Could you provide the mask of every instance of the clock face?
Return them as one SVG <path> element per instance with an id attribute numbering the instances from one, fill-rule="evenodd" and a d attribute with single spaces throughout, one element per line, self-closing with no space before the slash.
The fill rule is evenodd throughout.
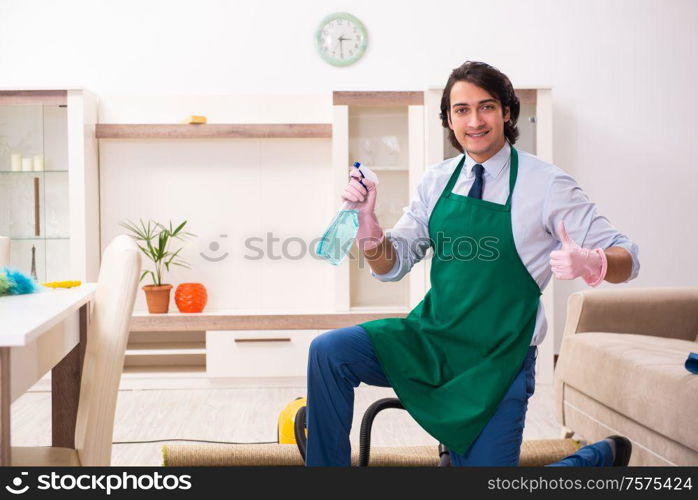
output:
<path id="1" fill-rule="evenodd" d="M 333 65 L 340 66 L 350 65 L 362 57 L 367 47 L 367 32 L 362 23 L 352 15 L 345 13 L 335 13 L 322 20 L 317 30 L 315 38 L 316 48 L 325 61 Z"/>

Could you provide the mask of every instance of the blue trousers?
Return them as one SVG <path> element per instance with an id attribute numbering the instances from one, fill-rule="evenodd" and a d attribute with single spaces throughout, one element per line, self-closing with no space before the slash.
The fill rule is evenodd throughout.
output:
<path id="1" fill-rule="evenodd" d="M 310 345 L 307 376 L 307 424 L 308 434 L 306 456 L 306 466 L 351 466 L 351 449 L 349 437 L 352 424 L 354 401 L 354 389 L 362 382 L 373 386 L 391 387 L 375 355 L 372 344 L 365 329 L 358 325 L 329 331 L 315 338 Z M 535 391 L 535 371 L 536 347 L 530 347 L 522 367 L 490 420 L 465 454 L 450 452 L 452 466 L 518 466 L 519 458 L 528 400 Z M 552 466 L 597 466 L 610 465 L 613 460 L 611 448 L 604 440 L 583 448 Z"/>

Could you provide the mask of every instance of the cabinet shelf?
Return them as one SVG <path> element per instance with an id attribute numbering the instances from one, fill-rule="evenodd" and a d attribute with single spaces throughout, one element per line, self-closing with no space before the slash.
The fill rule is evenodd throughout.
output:
<path id="1" fill-rule="evenodd" d="M 364 106 L 401 106 L 418 105 L 420 106 L 424 104 L 424 93 L 421 91 L 333 91 L 333 105 Z"/>
<path id="2" fill-rule="evenodd" d="M 282 124 L 97 124 L 95 130 L 96 138 L 101 139 L 255 139 L 298 138 L 332 138 L 332 124 L 316 123 L 284 123 Z"/>
<path id="3" fill-rule="evenodd" d="M 226 330 L 315 330 L 320 329 L 327 330 L 390 317 L 403 317 L 407 315 L 406 309 L 399 307 L 384 307 L 382 308 L 363 308 L 359 310 L 347 312 L 312 312 L 268 310 L 260 311 L 229 310 L 209 311 L 202 313 L 183 313 L 171 312 L 164 314 L 150 314 L 146 312 L 135 312 L 132 316 L 130 324 L 130 332 Z"/>
<path id="4" fill-rule="evenodd" d="M 0 91 L 0 105 L 46 105 L 67 106 L 68 91 L 64 89 L 58 89 L 54 90 L 48 89 L 38 89 L 34 90 L 4 90 Z"/>
<path id="5" fill-rule="evenodd" d="M 10 236 L 11 241 L 12 240 L 19 241 L 24 241 L 35 240 L 39 241 L 60 240 L 68 240 L 71 238 L 67 237 L 44 237 L 40 236 L 28 237 L 16 237 Z"/>
<path id="6" fill-rule="evenodd" d="M 33 175 L 49 173 L 68 173 L 68 170 L 55 170 L 23 171 L 9 171 L 3 170 L 5 171 L 0 171 L 0 175 L 12 174 L 13 175 Z"/>
<path id="7" fill-rule="evenodd" d="M 395 166 L 378 165 L 374 166 L 370 165 L 365 165 L 373 171 L 402 171 L 406 172 L 409 171 L 409 167 L 405 165 L 393 165 Z"/>

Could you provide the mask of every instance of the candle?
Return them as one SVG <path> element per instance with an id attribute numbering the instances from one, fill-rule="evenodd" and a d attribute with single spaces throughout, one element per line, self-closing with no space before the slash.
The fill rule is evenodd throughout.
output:
<path id="1" fill-rule="evenodd" d="M 32 171 L 33 169 L 33 162 L 32 158 L 22 158 L 22 171 Z"/>
<path id="2" fill-rule="evenodd" d="M 33 170 L 36 171 L 43 171 L 44 169 L 44 155 L 42 154 L 38 154 L 34 156 L 33 163 Z"/>
<path id="3" fill-rule="evenodd" d="M 12 153 L 11 156 L 11 171 L 16 172 L 21 171 L 22 155 L 18 153 Z"/>
<path id="4" fill-rule="evenodd" d="M 6 266 L 10 266 L 10 238 L 5 236 L 0 236 L 0 267 Z"/>

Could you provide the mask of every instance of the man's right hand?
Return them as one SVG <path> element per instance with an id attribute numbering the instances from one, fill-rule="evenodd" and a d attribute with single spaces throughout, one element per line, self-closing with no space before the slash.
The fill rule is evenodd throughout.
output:
<path id="1" fill-rule="evenodd" d="M 379 223 L 375 214 L 375 208 L 377 193 L 377 188 L 376 183 L 366 178 L 362 177 L 359 168 L 352 168 L 350 174 L 351 178 L 342 195 L 342 200 L 354 203 L 352 208 L 358 211 L 359 227 L 356 238 L 357 245 L 361 251 L 370 250 L 374 249 L 384 241 L 384 233 Z M 366 187 L 362 186 L 360 179 Z"/>
<path id="2" fill-rule="evenodd" d="M 364 213 L 374 213 L 377 193 L 377 191 L 375 183 L 362 176 L 358 168 L 352 168 L 350 174 L 350 181 L 343 192 L 341 197 L 343 201 L 355 202 L 354 209 Z M 361 182 L 366 186 L 364 187 Z"/>

